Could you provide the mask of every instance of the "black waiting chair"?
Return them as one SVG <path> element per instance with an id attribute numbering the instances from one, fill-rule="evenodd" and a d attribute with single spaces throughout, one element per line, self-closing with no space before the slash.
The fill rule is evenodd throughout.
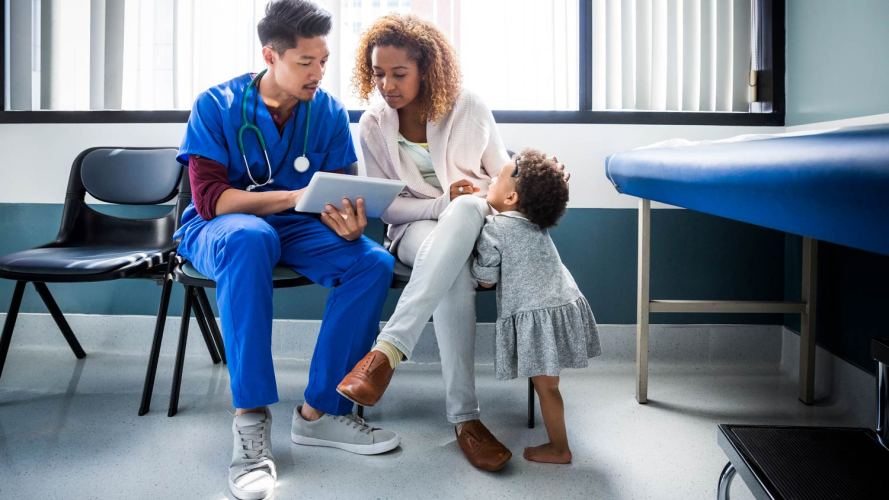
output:
<path id="1" fill-rule="evenodd" d="M 876 432 L 868 428 L 847 428 L 719 424 L 718 442 L 730 460 L 719 478 L 717 495 L 720 500 L 728 500 L 731 482 L 737 472 L 757 499 L 868 499 L 885 498 L 889 492 L 889 384 L 889 339 L 873 339 L 871 344 L 872 356 L 878 362 L 877 385 L 877 419 Z"/>
<path id="2" fill-rule="evenodd" d="M 197 271 L 191 263 L 179 256 L 175 256 L 171 261 L 173 265 L 171 277 L 185 287 L 185 295 L 181 322 L 167 415 L 171 417 L 177 414 L 190 319 L 192 309 L 210 350 L 211 339 L 221 359 L 225 363 L 225 350 L 223 340 L 215 317 L 204 289 L 217 287 L 215 281 Z M 278 266 L 273 270 L 273 288 L 286 288 L 314 284 L 311 280 L 286 267 Z M 143 415 L 149 411 L 160 346 L 160 337 L 156 336 L 157 348 L 152 350 L 139 414 Z M 180 192 L 177 214 L 177 223 L 191 200 L 190 186 L 185 182 Z M 161 332 L 166 316 L 166 304 L 161 304 L 164 309 L 159 315 L 157 329 Z M 357 175 L 357 164 L 352 164 L 344 172 L 349 175 Z M 363 416 L 363 408 L 358 406 L 358 414 Z"/>
<path id="3" fill-rule="evenodd" d="M 202 329 L 208 328 L 216 342 L 216 348 L 225 363 L 225 353 L 223 340 L 215 317 L 206 295 L 205 288 L 215 288 L 217 283 L 195 269 L 191 263 L 184 259 L 176 256 L 177 264 L 174 271 L 174 280 L 182 284 L 185 290 L 185 295 L 182 318 L 179 335 L 167 416 L 172 417 L 178 412 L 178 405 L 191 311 L 194 310 L 197 322 Z M 278 266 L 273 269 L 273 288 L 287 288 L 314 284 L 311 280 L 286 267 Z M 147 411 L 150 398 L 150 392 L 144 409 Z"/>
<path id="4" fill-rule="evenodd" d="M 98 147 L 85 150 L 76 157 L 71 168 L 60 228 L 56 240 L 45 245 L 0 257 L 0 278 L 15 280 L 16 284 L 0 341 L 0 375 L 5 362 L 26 284 L 32 283 L 77 358 L 83 358 L 85 353 L 45 283 L 93 282 L 130 278 L 151 279 L 164 282 L 160 311 L 165 311 L 170 289 L 166 279 L 175 247 L 172 237 L 178 214 L 177 208 L 157 218 L 139 219 L 113 216 L 94 209 L 85 202 L 87 192 L 95 199 L 115 205 L 132 206 L 159 205 L 173 199 L 188 182 L 181 165 L 176 161 L 177 148 L 123 148 Z"/>
<path id="5" fill-rule="evenodd" d="M 150 352 L 138 415 L 143 416 L 149 411 L 167 316 L 173 281 L 178 279 L 182 272 L 179 265 L 184 261 L 177 255 L 174 246 L 162 278 L 163 284 L 162 295 L 157 316 L 154 336 Z M 183 356 L 191 312 L 194 311 L 201 332 L 212 361 L 215 364 L 226 362 L 222 338 L 211 307 L 203 289 L 187 287 L 181 327 L 186 333 L 180 335 L 179 349 Z M 178 192 L 177 202 L 173 211 L 173 228 L 170 234 L 170 239 L 180 224 L 182 215 L 191 202 L 191 193 L 189 177 L 185 175 Z M 181 362 L 178 362 L 179 371 L 173 375 L 181 380 Z M 177 399 L 179 386 L 177 382 L 174 387 Z"/>

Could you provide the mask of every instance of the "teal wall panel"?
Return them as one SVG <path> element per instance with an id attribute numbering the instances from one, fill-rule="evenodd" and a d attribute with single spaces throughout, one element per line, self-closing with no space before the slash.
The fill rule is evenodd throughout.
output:
<path id="1" fill-rule="evenodd" d="M 786 98 L 786 125 L 794 125 L 884 113 L 889 113 L 889 59 L 885 56 L 889 44 L 889 0 L 787 0 L 786 17 L 786 67 L 787 75 Z"/>
<path id="2" fill-rule="evenodd" d="M 777 232 L 684 210 L 655 210 L 653 214 L 652 297 L 780 300 L 784 293 L 784 236 Z M 571 209 L 551 233 L 564 261 L 589 300 L 599 322 L 613 324 L 635 324 L 636 262 L 636 211 L 624 209 Z M 63 311 L 72 313 L 152 315 L 156 313 L 160 288 L 154 282 L 121 280 L 113 282 L 50 285 Z M 0 204 L 0 255 L 25 249 L 54 239 L 62 206 L 38 204 Z M 276 291 L 275 312 L 277 318 L 320 319 L 328 291 L 318 285 Z M 781 323 L 780 316 L 758 315 L 665 315 L 655 316 L 654 321 L 662 323 L 702 322 L 717 323 Z M 479 295 L 479 321 L 493 322 L 496 312 L 494 293 L 483 293 Z M 45 312 L 44 306 L 30 287 L 22 307 L 24 312 Z M 6 311 L 11 295 L 13 282 L 2 280 L 0 284 L 0 311 Z M 177 285 L 172 299 L 171 314 L 181 315 L 182 293 Z M 390 292 L 383 314 L 386 319 L 394 308 L 399 291 Z M 376 239 L 382 235 L 382 228 L 378 221 L 369 226 L 368 234 Z M 146 216 L 153 211 L 144 209 L 135 215 Z"/>
<path id="3" fill-rule="evenodd" d="M 787 126 L 876 114 L 889 113 L 889 65 L 886 51 L 889 46 L 889 0 L 787 0 L 786 34 L 787 38 Z M 870 356 L 870 339 L 875 336 L 888 336 L 882 312 L 889 303 L 889 290 L 885 285 L 889 276 L 889 257 L 877 255 L 827 243 L 819 243 L 818 275 L 819 285 L 816 335 L 818 344 L 840 357 L 870 372 L 876 370 Z M 800 238 L 787 236 L 785 255 L 785 291 L 788 299 L 799 297 Z M 784 324 L 796 331 L 799 327 L 799 316 L 786 316 Z"/>

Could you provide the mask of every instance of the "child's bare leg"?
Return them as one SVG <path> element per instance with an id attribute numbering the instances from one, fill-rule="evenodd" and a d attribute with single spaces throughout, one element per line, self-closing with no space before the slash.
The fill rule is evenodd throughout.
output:
<path id="1" fill-rule="evenodd" d="M 526 460 L 539 462 L 563 464 L 571 462 L 572 456 L 568 445 L 564 414 L 564 404 L 558 387 L 559 381 L 559 376 L 534 376 L 532 381 L 540 402 L 541 411 L 549 440 L 547 444 L 526 448 L 523 455 Z"/>

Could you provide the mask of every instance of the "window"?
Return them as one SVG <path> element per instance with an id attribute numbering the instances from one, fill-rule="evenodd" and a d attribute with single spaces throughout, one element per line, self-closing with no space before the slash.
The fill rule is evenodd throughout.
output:
<path id="1" fill-rule="evenodd" d="M 576 110 L 578 101 L 577 69 L 578 51 L 578 0 L 449 0 L 401 2 L 399 8 L 389 8 L 400 3 L 396 0 L 388 0 L 386 8 L 341 9 L 337 23 L 351 28 L 340 32 L 339 79 L 332 81 L 326 77 L 328 88 L 354 110 L 364 106 L 351 94 L 350 77 L 355 60 L 354 55 L 360 35 L 380 16 L 391 12 L 412 13 L 435 23 L 450 39 L 460 57 L 465 87 L 481 95 L 491 108 L 507 110 Z"/>
<path id="2" fill-rule="evenodd" d="M 481 95 L 502 121 L 780 124 L 783 120 L 783 78 L 771 78 L 775 71 L 783 71 L 783 28 L 783 6 L 782 0 L 351 0 L 315 0 L 333 13 L 334 25 L 329 41 L 333 56 L 322 86 L 357 111 L 364 106 L 352 93 L 350 81 L 356 44 L 362 32 L 378 17 L 391 12 L 412 13 L 434 22 L 451 40 L 461 60 L 465 86 Z M 175 121 L 182 121 L 199 91 L 241 73 L 264 67 L 255 28 L 268 0 L 5 0 L 3 14 L 3 104 L 0 121 L 16 121 L 15 116 L 26 116 L 28 121 L 41 121 L 39 110 L 84 112 L 76 116 L 103 116 L 89 111 L 178 111 Z M 154 121 L 149 113 L 138 116 Z"/>
<path id="3" fill-rule="evenodd" d="M 593 0 L 592 19 L 593 43 L 592 47 L 593 91 L 592 110 L 698 111 L 748 111 L 748 79 L 751 61 L 750 22 L 751 0 L 665 0 L 652 2 L 629 0 Z"/>
<path id="4" fill-rule="evenodd" d="M 11 34 L 7 84 L 9 96 L 7 110 L 188 110 L 199 92 L 238 73 L 260 67 L 262 62 L 255 26 L 264 13 L 265 0 L 212 1 L 207 0 L 9 0 L 10 27 L 16 27 L 24 18 L 32 28 L 29 33 L 17 33 L 15 29 L 6 31 Z"/>

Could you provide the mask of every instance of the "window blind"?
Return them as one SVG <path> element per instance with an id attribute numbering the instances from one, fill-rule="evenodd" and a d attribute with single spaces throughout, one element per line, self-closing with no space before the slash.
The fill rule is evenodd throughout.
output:
<path id="1" fill-rule="evenodd" d="M 748 111 L 748 79 L 751 61 L 751 0 L 592 0 L 592 36 L 593 110 L 708 111 Z"/>

